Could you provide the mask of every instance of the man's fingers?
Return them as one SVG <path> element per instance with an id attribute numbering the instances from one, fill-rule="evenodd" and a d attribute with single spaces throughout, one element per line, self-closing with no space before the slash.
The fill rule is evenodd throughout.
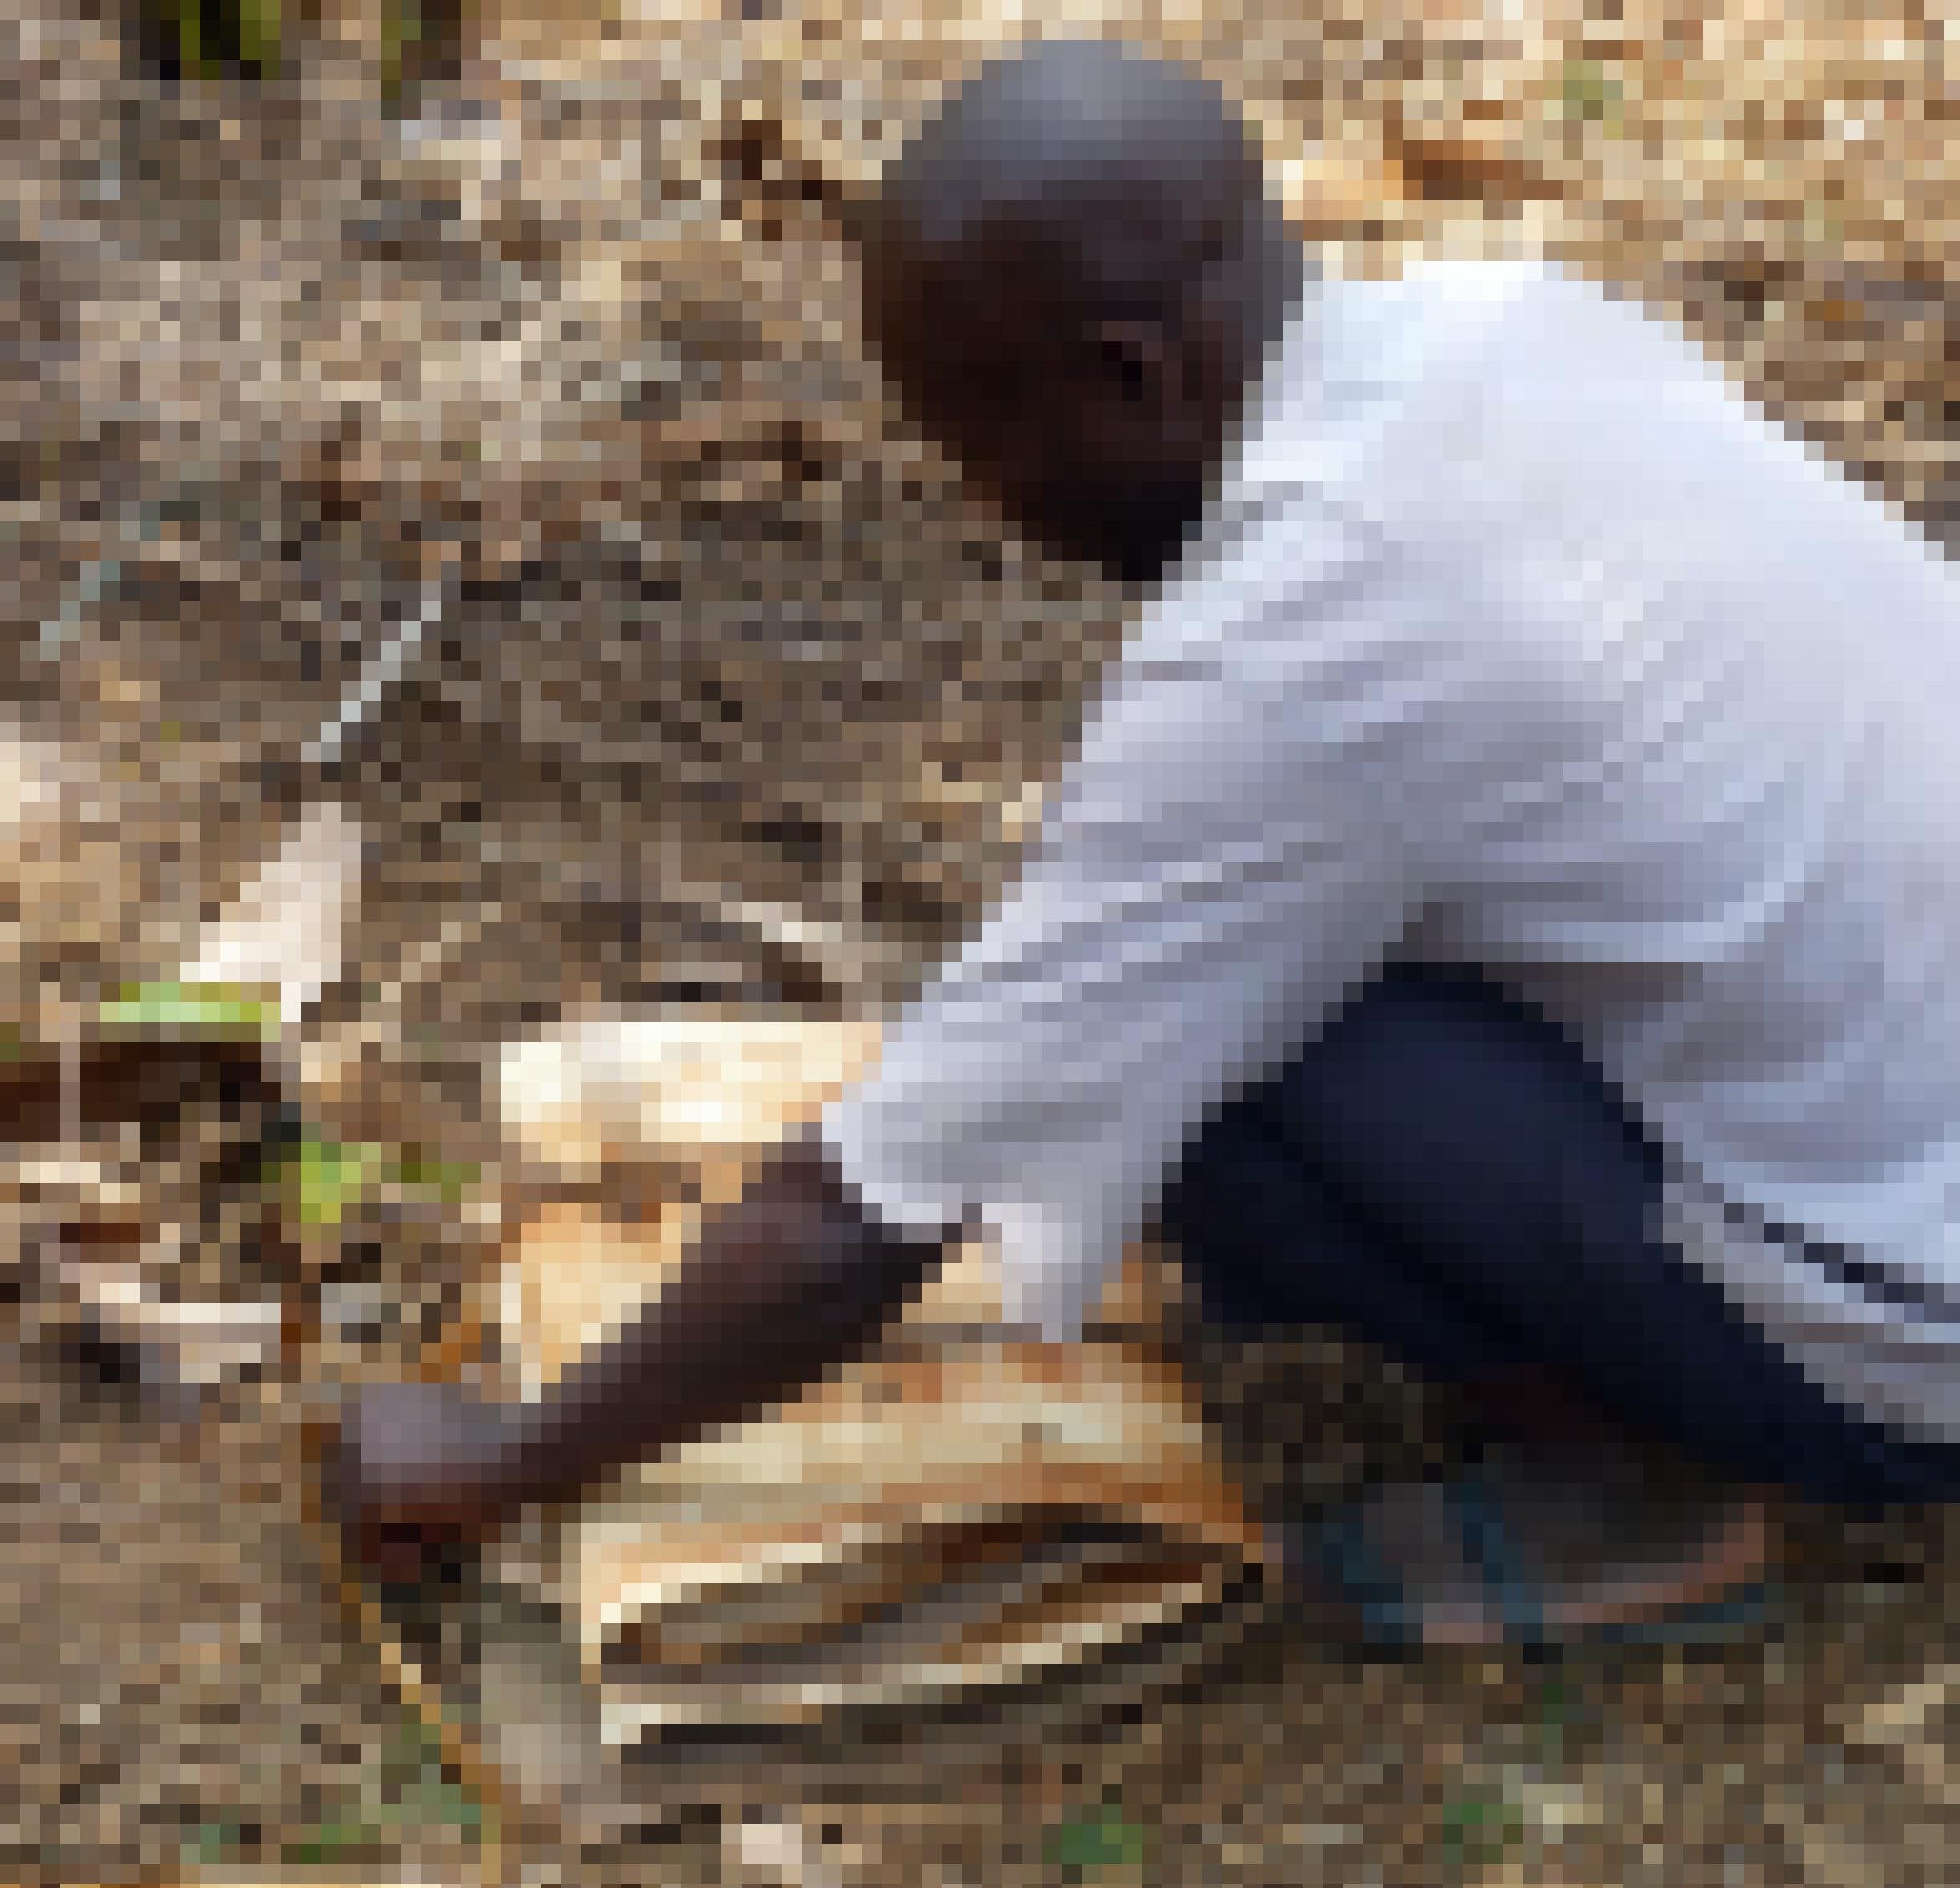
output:
<path id="1" fill-rule="evenodd" d="M 339 1429 L 322 1451 L 323 1491 L 328 1510 L 360 1567 L 386 1583 L 426 1586 L 433 1579 L 453 1577 L 474 1549 L 496 1526 L 504 1425 L 499 1412 L 454 1387 L 413 1382 L 370 1386 L 357 1393 L 344 1409 Z"/>
<path id="2" fill-rule="evenodd" d="M 394 1524 L 366 1530 L 361 1558 L 379 1581 L 394 1585 L 422 1585 L 458 1559 L 459 1542 L 455 1539 L 416 1524 Z"/>

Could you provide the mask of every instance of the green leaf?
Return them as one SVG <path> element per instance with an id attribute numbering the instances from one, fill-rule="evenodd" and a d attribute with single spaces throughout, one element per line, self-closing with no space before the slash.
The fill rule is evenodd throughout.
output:
<path id="1" fill-rule="evenodd" d="M 438 1734 L 418 1712 L 405 1707 L 385 1742 L 384 1753 L 386 1760 L 418 1769 L 431 1765 L 439 1767 L 443 1760 L 443 1742 Z"/>
<path id="2" fill-rule="evenodd" d="M 439 1767 L 432 1773 L 424 1773 L 414 1797 L 415 1821 L 468 1829 L 479 1826 L 482 1818 L 481 1805 L 459 1784 L 443 1773 Z"/>
<path id="3" fill-rule="evenodd" d="M 385 107 L 393 112 L 404 104 L 407 71 L 420 37 L 418 13 L 412 0 L 384 0 L 381 14 L 382 42 L 381 94 Z"/>
<path id="4" fill-rule="evenodd" d="M 176 10 L 180 59 L 183 71 L 200 79 L 204 76 L 204 64 L 202 51 L 200 0 L 177 0 Z"/>
<path id="5" fill-rule="evenodd" d="M 369 1820 L 396 1833 L 416 1827 L 446 1826 L 480 1837 L 490 1817 L 485 1806 L 451 1770 L 442 1757 L 440 1740 L 429 1726 L 406 1722 L 386 1745 L 379 1773 L 370 1789 Z"/>
<path id="6" fill-rule="evenodd" d="M 1105 1808 L 1064 1821 L 1050 1831 L 1046 1848 L 1051 1865 L 1067 1870 L 1085 1870 L 1136 1865 L 1143 1862 L 1146 1844 L 1143 1830 L 1127 1821 L 1117 1809 Z"/>
<path id="7" fill-rule="evenodd" d="M 1444 1846 L 1455 1861 L 1484 1864 L 1497 1862 L 1524 1832 L 1522 1809 L 1505 1797 L 1468 1793 L 1445 1803 L 1442 1813 Z"/>
<path id="8" fill-rule="evenodd" d="M 168 981 L 125 986 L 99 1011 L 98 1025 L 104 1029 L 158 1028 L 212 1035 L 261 1035 L 277 1024 L 277 1004 L 243 986 L 224 984 L 192 984 Z"/>
<path id="9" fill-rule="evenodd" d="M 440 1199 L 450 1206 L 461 1203 L 480 1182 L 481 1168 L 464 1163 L 440 1162 L 377 1143 L 334 1143 L 309 1131 L 288 1156 L 282 1171 L 297 1215 L 304 1224 L 317 1228 L 340 1226 L 347 1212 L 382 1188 L 392 1186 Z"/>
<path id="10" fill-rule="evenodd" d="M 340 1819 L 319 1823 L 296 1839 L 281 1846 L 281 1862 L 293 1866 L 317 1865 L 345 1858 L 350 1853 L 386 1842 L 382 1830 L 358 1820 Z"/>
<path id="11" fill-rule="evenodd" d="M 325 1229 L 339 1226 L 347 1212 L 386 1177 L 388 1166 L 386 1150 L 370 1144 L 329 1142 L 309 1133 L 289 1158 L 286 1172 L 298 1217 L 304 1225 Z"/>
<path id="12" fill-rule="evenodd" d="M 200 1823 L 182 1844 L 183 1858 L 188 1866 L 196 1866 L 215 1864 L 243 1853 L 243 1823 L 232 1821 L 216 1820 Z"/>
<path id="13" fill-rule="evenodd" d="M 459 1203 L 480 1181 L 481 1169 L 474 1165 L 435 1161 L 413 1154 L 404 1156 L 390 1168 L 388 1178 L 406 1189 L 433 1195 L 449 1204 Z"/>
<path id="14" fill-rule="evenodd" d="M 278 62 L 281 25 L 279 0 L 238 0 L 240 63 L 256 76 L 270 74 Z"/>

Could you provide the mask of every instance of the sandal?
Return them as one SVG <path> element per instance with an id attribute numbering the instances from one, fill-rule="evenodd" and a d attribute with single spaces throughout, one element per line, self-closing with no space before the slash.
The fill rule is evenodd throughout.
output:
<path id="1" fill-rule="evenodd" d="M 1280 1558 L 1293 1610 L 1311 1622 L 1342 1626 L 1371 1650 L 1399 1653 L 1446 1646 L 1547 1648 L 1728 1643 L 1769 1624 L 1778 1589 L 1762 1571 L 1769 1557 L 1767 1512 L 1760 1500 L 1666 1486 L 1639 1491 L 1548 1478 L 1506 1463 L 1494 1453 L 1444 1482 L 1388 1485 L 1312 1521 L 1280 1528 Z"/>

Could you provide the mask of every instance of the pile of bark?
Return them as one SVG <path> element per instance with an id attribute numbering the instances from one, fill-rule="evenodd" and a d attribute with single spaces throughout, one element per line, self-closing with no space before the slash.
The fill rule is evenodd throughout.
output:
<path id="1" fill-rule="evenodd" d="M 1057 1346 L 1007 1324 L 987 1254 L 958 1253 L 870 1356 L 760 1417 L 645 1465 L 554 1530 L 535 1530 L 504 1550 L 500 1577 L 551 1600 L 583 1658 L 604 1744 L 630 1746 L 682 1728 L 814 1725 L 877 1707 L 917 1708 L 1069 1676 L 1215 1607 L 1257 1576 L 1266 1559 L 1260 1531 L 1208 1436 L 1196 1400 L 1168 1356 L 1174 1284 L 1141 1248 L 1110 1293 L 1087 1344 Z M 876 1058 L 877 1029 L 864 1022 L 827 1025 L 768 1012 L 694 1011 L 590 1016 L 574 1031 L 507 1057 L 500 1083 L 506 1126 L 547 1191 L 506 1246 L 501 1356 L 523 1394 L 541 1394 L 588 1344 L 603 1342 L 657 1297 L 706 1209 L 734 1195 L 754 1161 Z"/>

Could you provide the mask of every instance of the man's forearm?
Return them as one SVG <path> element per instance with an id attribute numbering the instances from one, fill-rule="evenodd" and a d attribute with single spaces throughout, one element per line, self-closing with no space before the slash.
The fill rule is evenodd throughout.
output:
<path id="1" fill-rule="evenodd" d="M 863 1349 L 924 1284 L 944 1255 L 939 1243 L 895 1236 L 862 1213 L 813 1135 L 788 1143 L 735 1203 L 710 1214 L 698 1241 L 654 1304 L 618 1337 L 586 1353 L 527 1417 L 517 1499 L 566 1498 L 621 1466 L 688 1441 L 707 1430 L 754 1417 Z"/>

